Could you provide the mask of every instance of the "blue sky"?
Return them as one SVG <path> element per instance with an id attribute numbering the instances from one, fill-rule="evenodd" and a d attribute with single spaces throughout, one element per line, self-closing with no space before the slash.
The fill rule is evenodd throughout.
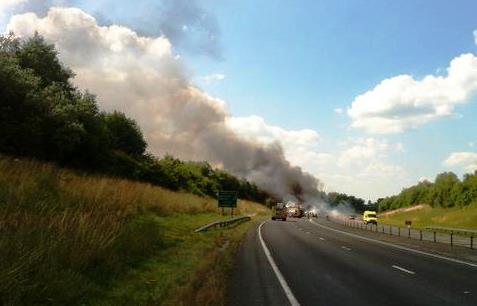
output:
<path id="1" fill-rule="evenodd" d="M 192 80 L 205 92 L 224 101 L 231 118 L 231 127 L 246 138 L 281 142 L 290 161 L 322 179 L 329 189 L 351 193 L 371 199 L 391 194 L 424 178 L 432 178 L 439 172 L 451 170 L 461 175 L 474 169 L 472 165 L 477 163 L 477 98 L 477 71 L 474 66 L 477 49 L 474 32 L 477 28 L 477 1 L 398 1 L 356 0 L 340 1 L 204 0 L 190 2 L 194 9 L 185 6 L 180 10 L 186 17 L 173 20 L 179 32 L 169 37 L 175 54 L 180 56 Z M 57 1 L 51 2 L 78 6 L 86 12 L 95 16 L 102 25 L 117 24 L 127 26 L 141 35 L 156 36 L 166 32 L 161 27 L 165 0 L 123 1 Z M 453 75 L 448 77 L 447 69 L 453 59 L 457 59 Z M 8 24 L 8 17 L 0 22 L 2 29 Z M 385 88 L 377 86 L 384 80 L 389 80 Z M 405 80 L 394 78 L 401 75 L 409 76 Z M 216 43 L 206 40 L 213 34 Z M 466 59 L 461 54 L 471 54 Z M 430 80 L 422 82 L 427 75 Z"/>
<path id="2" fill-rule="evenodd" d="M 452 58 L 463 53 L 476 53 L 473 32 L 477 27 L 475 16 L 477 2 L 473 1 L 366 1 L 238 1 L 233 4 L 210 5 L 210 11 L 214 11 L 218 19 L 222 33 L 224 61 L 211 61 L 207 58 L 191 58 L 191 64 L 198 76 L 219 71 L 227 76 L 223 82 L 204 87 L 210 92 L 227 100 L 233 114 L 239 116 L 258 114 L 272 124 L 290 129 L 309 128 L 315 129 L 324 138 L 323 149 L 334 153 L 336 144 L 331 139 L 351 137 L 367 137 L 363 131 L 350 129 L 348 116 L 335 114 L 333 110 L 338 107 L 347 108 L 356 96 L 372 88 L 383 79 L 402 74 L 410 74 L 419 79 L 429 74 L 442 74 Z M 477 111 L 474 97 L 469 104 L 458 107 L 456 111 L 462 118 L 445 118 L 397 135 L 385 135 L 386 140 L 403 143 L 405 153 L 389 159 L 407 169 L 411 178 L 406 183 L 424 177 L 433 178 L 436 173 L 449 169 L 441 164 L 452 151 L 476 151 L 468 146 L 468 142 L 475 142 L 477 127 Z M 460 168 L 452 168 L 460 174 L 466 172 Z"/>

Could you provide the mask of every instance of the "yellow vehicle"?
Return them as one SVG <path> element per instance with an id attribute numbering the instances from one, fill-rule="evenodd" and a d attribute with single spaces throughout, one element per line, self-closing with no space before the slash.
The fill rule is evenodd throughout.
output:
<path id="1" fill-rule="evenodd" d="M 366 224 L 370 223 L 375 224 L 377 224 L 377 216 L 375 211 L 364 211 L 363 216 L 363 223 Z"/>
<path id="2" fill-rule="evenodd" d="M 272 209 L 272 220 L 281 219 L 282 221 L 286 221 L 288 210 L 286 206 L 282 203 L 277 203 Z"/>

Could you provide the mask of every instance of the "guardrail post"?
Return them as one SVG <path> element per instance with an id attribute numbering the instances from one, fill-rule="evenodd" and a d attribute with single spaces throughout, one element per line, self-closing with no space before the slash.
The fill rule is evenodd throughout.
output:
<path id="1" fill-rule="evenodd" d="M 422 230 L 420 230 L 420 240 L 422 240 Z"/>
<path id="2" fill-rule="evenodd" d="M 384 233 L 384 225 L 382 225 L 382 233 Z"/>
<path id="3" fill-rule="evenodd" d="M 389 229 L 389 234 L 392 235 L 392 227 L 390 224 Z"/>
<path id="4" fill-rule="evenodd" d="M 470 239 L 470 248 L 473 249 L 473 236 L 471 236 Z"/>
<path id="5" fill-rule="evenodd" d="M 436 242 L 436 233 L 434 230 L 433 235 L 433 241 Z"/>
<path id="6" fill-rule="evenodd" d="M 398 236 L 400 236 L 400 227 L 398 227 Z"/>
<path id="7" fill-rule="evenodd" d="M 451 231 L 450 236 L 450 243 L 452 247 L 453 245 L 453 234 Z"/>
<path id="8" fill-rule="evenodd" d="M 411 236 L 411 230 L 412 229 L 408 228 L 408 237 L 410 240 Z"/>

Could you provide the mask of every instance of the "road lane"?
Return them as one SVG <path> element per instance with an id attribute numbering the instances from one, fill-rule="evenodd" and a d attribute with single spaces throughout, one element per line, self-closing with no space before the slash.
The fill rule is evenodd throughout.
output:
<path id="1" fill-rule="evenodd" d="M 463 305 L 477 305 L 476 269 L 465 266 L 399 250 L 350 237 L 321 228 L 302 219 L 297 222 L 267 222 L 263 227 L 262 235 L 277 265 L 298 301 L 302 305 Z M 258 304 L 251 299 L 244 298 L 239 305 L 288 305 L 284 304 L 270 303 L 263 298 Z M 248 294 L 241 286 L 234 286 L 237 293 Z M 254 265 L 254 269 L 271 269 L 260 265 Z M 407 273 L 392 266 L 414 272 L 414 274 Z M 280 296 L 279 293 L 268 292 L 267 295 Z M 243 244 L 258 242 L 248 239 Z M 251 267 L 241 266 L 242 271 Z M 274 285 L 272 291 L 281 288 Z M 264 250 L 254 250 L 260 253 Z M 278 283 L 275 277 L 274 283 Z"/>
<path id="2" fill-rule="evenodd" d="M 227 300 L 227 304 L 232 306 L 255 305 L 288 305 L 288 300 L 275 275 L 266 257 L 257 234 L 257 227 L 255 227 L 247 233 L 239 248 L 237 255 L 237 260 L 229 284 Z"/>

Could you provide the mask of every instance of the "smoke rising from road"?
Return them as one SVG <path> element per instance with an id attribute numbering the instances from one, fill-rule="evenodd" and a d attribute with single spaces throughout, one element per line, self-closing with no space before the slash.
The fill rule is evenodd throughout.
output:
<path id="1" fill-rule="evenodd" d="M 169 153 L 183 159 L 198 160 L 206 160 L 239 176 L 249 179 L 275 196 L 287 200 L 292 200 L 317 205 L 322 202 L 320 196 L 321 182 L 317 178 L 290 164 L 286 159 L 280 145 L 276 143 L 267 145 L 240 138 L 226 123 L 228 116 L 224 102 L 209 95 L 193 85 L 187 75 L 179 57 L 173 54 L 171 41 L 165 36 L 153 37 L 141 36 L 129 28 L 116 25 L 100 26 L 94 17 L 77 8 L 51 8 L 43 18 L 33 13 L 18 15 L 11 18 L 7 31 L 12 31 L 21 37 L 29 37 L 36 31 L 57 47 L 61 60 L 75 71 L 76 75 L 74 81 L 80 88 L 86 88 L 96 94 L 101 108 L 105 110 L 121 110 L 136 120 L 143 130 L 151 152 L 160 155 Z"/>

